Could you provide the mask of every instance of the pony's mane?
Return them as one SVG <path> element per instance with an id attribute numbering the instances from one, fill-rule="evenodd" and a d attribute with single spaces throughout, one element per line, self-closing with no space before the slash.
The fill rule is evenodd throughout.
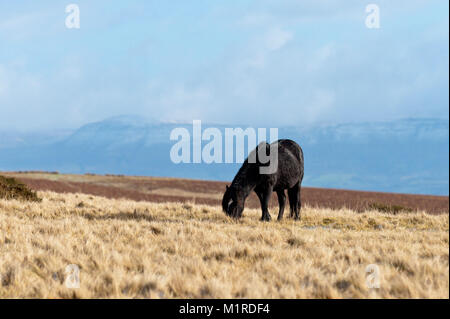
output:
<path id="1" fill-rule="evenodd" d="M 236 189 L 241 189 L 245 187 L 249 182 L 249 178 L 251 174 L 247 171 L 255 164 L 248 162 L 250 155 L 249 155 L 243 164 L 234 178 L 230 186 Z M 256 157 L 256 161 L 258 161 L 258 157 L 257 153 L 255 155 L 254 152 L 257 152 L 260 147 L 266 147 L 271 144 L 269 144 L 265 142 L 261 142 L 250 154 L 252 154 Z"/>
<path id="2" fill-rule="evenodd" d="M 247 182 L 247 176 L 248 162 L 246 161 L 241 167 L 233 180 L 230 187 L 237 189 L 242 188 L 242 185 Z"/>

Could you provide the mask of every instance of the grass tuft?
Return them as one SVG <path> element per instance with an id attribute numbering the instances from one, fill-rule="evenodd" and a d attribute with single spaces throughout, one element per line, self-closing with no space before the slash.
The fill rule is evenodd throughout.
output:
<path id="1" fill-rule="evenodd" d="M 371 203 L 370 205 L 369 203 L 369 208 L 372 209 L 382 212 L 396 214 L 404 212 L 411 212 L 414 210 L 413 209 L 406 207 L 405 207 L 398 205 L 390 205 L 379 203 Z"/>
<path id="2" fill-rule="evenodd" d="M 29 187 L 14 178 L 8 178 L 0 175 L 0 199 L 8 199 L 6 200 L 14 199 L 19 200 L 36 202 L 40 202 L 42 200 L 37 196 L 36 192 L 32 191 Z"/>

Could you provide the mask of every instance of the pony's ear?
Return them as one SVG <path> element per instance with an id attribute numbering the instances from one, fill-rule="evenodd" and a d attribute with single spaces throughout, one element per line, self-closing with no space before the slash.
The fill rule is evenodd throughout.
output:
<path id="1" fill-rule="evenodd" d="M 227 186 L 226 184 L 226 190 L 230 189 L 229 188 L 228 184 Z"/>

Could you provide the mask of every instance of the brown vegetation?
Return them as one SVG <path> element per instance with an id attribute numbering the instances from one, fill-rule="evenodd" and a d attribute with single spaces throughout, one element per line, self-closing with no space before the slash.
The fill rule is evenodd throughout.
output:
<path id="1" fill-rule="evenodd" d="M 16 180 L 15 178 L 9 177 L 0 176 L 0 199 L 14 199 L 30 201 L 40 201 L 35 192 L 29 189 L 28 186 Z"/>
<path id="2" fill-rule="evenodd" d="M 120 176 L 109 175 L 105 176 L 99 175 L 71 175 L 40 173 L 35 172 L 31 173 L 4 173 L 16 177 L 35 190 L 47 190 L 62 193 L 83 193 L 112 198 L 124 198 L 139 201 L 148 201 L 160 203 L 167 202 L 189 202 L 216 206 L 220 204 L 226 183 L 220 182 L 168 178 Z M 432 214 L 449 213 L 449 196 L 437 196 L 402 194 L 356 191 L 302 187 L 302 202 L 309 206 L 336 209 L 347 208 L 359 212 L 374 208 L 382 211 L 396 213 L 403 211 L 425 211 Z M 251 208 L 259 208 L 259 201 L 253 193 L 247 200 L 246 207 Z M 278 206 L 276 196 L 272 196 L 271 207 Z"/>

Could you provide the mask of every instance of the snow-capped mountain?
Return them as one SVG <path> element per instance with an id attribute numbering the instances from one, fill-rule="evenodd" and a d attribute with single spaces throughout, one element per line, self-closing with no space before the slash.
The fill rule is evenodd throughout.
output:
<path id="1" fill-rule="evenodd" d="M 449 121 L 437 119 L 404 119 L 386 122 L 355 123 L 301 127 L 287 127 L 279 128 L 278 137 L 294 139 L 302 146 L 305 156 L 305 174 L 304 185 L 308 186 L 381 191 L 449 195 Z M 192 134 L 192 124 L 161 123 L 154 121 L 147 121 L 135 116 L 123 116 L 85 125 L 70 134 L 29 134 L 25 143 L 23 137 L 0 131 L 0 170 L 45 170 L 69 173 L 108 173 L 138 175 L 166 176 L 205 179 L 228 180 L 232 179 L 240 164 L 206 163 L 196 164 L 188 163 L 174 164 L 170 159 L 170 151 L 176 141 L 170 141 L 170 134 L 173 129 L 183 127 Z M 229 125 L 208 125 L 202 122 L 202 128 L 216 127 L 223 133 Z"/>

